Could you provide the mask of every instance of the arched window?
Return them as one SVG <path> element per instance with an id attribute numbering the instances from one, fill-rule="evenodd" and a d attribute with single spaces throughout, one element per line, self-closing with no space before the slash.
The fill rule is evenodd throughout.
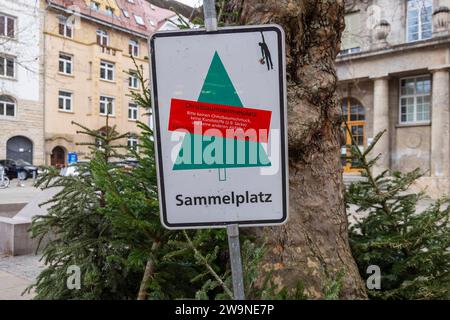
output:
<path id="1" fill-rule="evenodd" d="M 16 115 L 16 104 L 15 100 L 11 97 L 6 95 L 0 95 L 0 116 L 15 117 Z"/>
<path id="2" fill-rule="evenodd" d="M 22 160 L 29 163 L 33 163 L 33 145 L 32 141 L 28 138 L 23 136 L 14 136 L 7 141 L 6 146 L 6 158 L 13 160 Z"/>

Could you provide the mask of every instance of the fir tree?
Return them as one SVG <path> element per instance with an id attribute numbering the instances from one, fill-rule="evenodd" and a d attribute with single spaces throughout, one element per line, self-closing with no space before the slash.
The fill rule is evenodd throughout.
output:
<path id="1" fill-rule="evenodd" d="M 183 232 L 167 231 L 160 223 L 153 135 L 151 128 L 143 123 L 139 123 L 140 132 L 138 149 L 129 148 L 121 143 L 129 134 L 118 134 L 115 127 L 109 127 L 106 117 L 106 131 L 93 130 L 80 124 L 76 124 L 80 129 L 79 134 L 87 135 L 91 142 L 83 143 L 91 149 L 90 161 L 77 164 L 78 175 L 74 176 L 61 176 L 57 170 L 51 168 L 36 182 L 39 188 L 59 188 L 59 192 L 48 202 L 50 208 L 47 215 L 36 217 L 32 224 L 32 235 L 43 240 L 41 248 L 46 267 L 37 279 L 37 283 L 31 287 L 35 289 L 37 299 L 171 299 L 187 298 L 210 299 L 230 298 L 230 288 L 231 284 L 226 232 L 222 230 L 206 230 Z M 243 257 L 248 293 L 252 290 L 254 282 L 260 271 L 259 265 L 264 247 L 246 241 L 243 246 Z M 72 291 L 67 285 L 69 266 L 79 266 L 81 273 L 81 289 Z M 150 102 L 150 93 L 147 88 L 143 93 L 132 92 L 130 96 L 141 108 L 151 115 Z M 142 89 L 147 87 L 147 82 L 143 76 L 142 67 L 136 66 Z M 135 158 L 137 166 L 124 165 L 124 159 Z"/>
<path id="2" fill-rule="evenodd" d="M 393 172 L 389 177 L 389 172 L 385 171 L 375 176 L 372 169 L 379 157 L 369 160 L 369 154 L 383 133 L 377 135 L 372 144 L 362 153 L 358 147 L 352 146 L 352 154 L 356 157 L 362 168 L 362 175 L 366 180 L 351 185 L 346 195 L 347 204 L 357 206 L 357 222 L 350 228 L 350 240 L 353 253 L 357 261 L 362 277 L 366 279 L 371 275 L 367 273 L 367 269 L 371 264 L 379 267 L 381 271 L 381 290 L 370 290 L 369 294 L 372 298 L 381 299 L 450 299 L 450 226 L 449 222 L 450 214 L 450 198 L 444 198 L 437 201 L 422 212 L 418 212 L 418 202 L 424 198 L 424 193 L 414 193 L 410 191 L 411 185 L 424 174 L 418 169 L 408 173 Z"/>

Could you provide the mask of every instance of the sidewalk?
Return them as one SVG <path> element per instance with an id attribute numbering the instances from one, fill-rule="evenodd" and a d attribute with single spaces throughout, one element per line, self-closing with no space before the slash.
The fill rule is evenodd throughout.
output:
<path id="1" fill-rule="evenodd" d="M 41 191 L 41 190 L 33 187 L 33 183 L 34 183 L 33 179 L 29 179 L 24 182 L 25 186 L 23 187 L 18 187 L 17 185 L 18 179 L 13 179 L 9 187 L 5 189 L 0 189 L 0 204 L 24 203 L 28 203 L 33 197 Z"/>
<path id="2" fill-rule="evenodd" d="M 34 282 L 37 276 L 43 270 L 43 264 L 39 261 L 40 256 L 33 255 L 19 256 L 13 257 L 0 255 L 0 300 L 28 300 L 34 297 L 34 293 L 22 295 L 25 289 Z"/>
<path id="3" fill-rule="evenodd" d="M 29 300 L 33 298 L 34 294 L 26 294 L 22 296 L 23 291 L 33 282 L 30 281 L 6 272 L 0 270 L 0 300 Z"/>

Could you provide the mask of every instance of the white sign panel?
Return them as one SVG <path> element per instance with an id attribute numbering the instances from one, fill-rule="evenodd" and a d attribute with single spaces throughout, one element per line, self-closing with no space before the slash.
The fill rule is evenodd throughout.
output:
<path id="1" fill-rule="evenodd" d="M 272 25 L 232 28 L 224 28 L 212 33 L 200 30 L 165 32 L 156 33 L 151 39 L 154 124 L 162 224 L 170 229 L 219 227 L 234 224 L 245 226 L 277 225 L 286 222 L 288 213 L 286 108 L 284 34 L 280 27 Z"/>

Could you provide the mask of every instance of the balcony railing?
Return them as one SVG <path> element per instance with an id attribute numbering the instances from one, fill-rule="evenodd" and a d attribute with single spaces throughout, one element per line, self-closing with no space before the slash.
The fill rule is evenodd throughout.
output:
<path id="1" fill-rule="evenodd" d="M 117 50 L 113 48 L 105 46 L 100 46 L 100 52 L 104 54 L 115 56 L 116 56 L 116 52 Z"/>

